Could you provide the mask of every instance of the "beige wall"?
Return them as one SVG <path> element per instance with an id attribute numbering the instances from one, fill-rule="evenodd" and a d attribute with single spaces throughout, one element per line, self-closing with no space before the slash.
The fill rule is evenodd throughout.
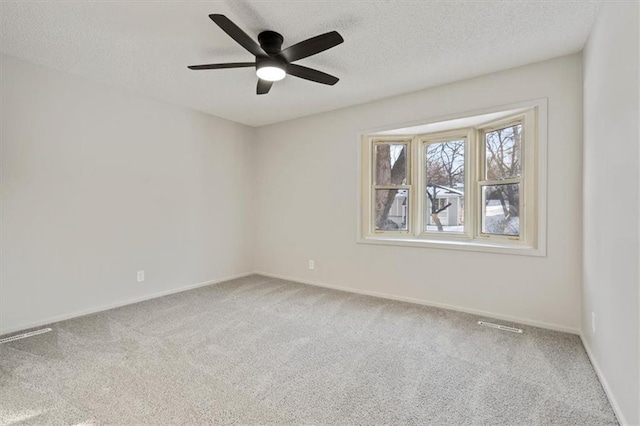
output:
<path id="1" fill-rule="evenodd" d="M 1 140 L 2 146 L 0 333 L 176 290 L 185 286 L 251 272 L 253 235 L 251 228 L 254 129 L 203 114 L 165 104 L 5 56 L 1 56 L 2 88 Z M 146 270 L 146 282 L 136 283 L 136 270 Z"/>
<path id="2" fill-rule="evenodd" d="M 257 199 L 255 267 L 257 271 L 304 281 L 455 307 L 578 333 L 580 320 L 581 246 L 581 177 L 582 87 L 580 55 L 573 55 L 410 94 L 260 128 L 256 147 Z M 548 241 L 546 257 L 535 257 L 409 247 L 376 246 L 356 243 L 358 206 L 358 133 L 365 130 L 520 102 L 548 97 Z M 308 259 L 316 260 L 316 270 L 307 269 Z"/>
<path id="3" fill-rule="evenodd" d="M 603 5 L 584 52 L 584 276 L 582 328 L 583 339 L 602 381 L 623 424 L 640 425 L 640 363 L 639 272 L 638 268 L 640 231 L 639 224 L 639 152 L 640 134 L 638 122 L 640 117 L 639 101 L 639 3 L 628 2 Z M 596 331 L 592 330 L 592 311 L 595 315 Z"/>

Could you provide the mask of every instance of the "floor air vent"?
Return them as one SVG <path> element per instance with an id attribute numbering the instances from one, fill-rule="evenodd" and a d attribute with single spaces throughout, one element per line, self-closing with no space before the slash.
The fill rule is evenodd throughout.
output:
<path id="1" fill-rule="evenodd" d="M 45 333 L 52 331 L 51 327 L 38 330 L 34 331 L 16 335 L 9 337 L 1 339 L 0 340 L 0 344 L 6 343 L 26 338 Z"/>
<path id="2" fill-rule="evenodd" d="M 482 321 L 478 321 L 478 324 L 482 326 L 493 328 L 505 331 L 508 331 L 516 333 L 523 333 L 523 330 L 521 329 L 516 328 L 492 323 Z"/>

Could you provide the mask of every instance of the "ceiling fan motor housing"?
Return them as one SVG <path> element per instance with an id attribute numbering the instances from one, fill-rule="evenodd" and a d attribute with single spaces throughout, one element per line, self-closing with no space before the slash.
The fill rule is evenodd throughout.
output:
<path id="1" fill-rule="evenodd" d="M 272 31 L 262 31 L 258 36 L 258 40 L 262 49 L 270 55 L 278 54 L 281 50 L 282 44 L 284 39 L 282 35 L 276 32 Z"/>

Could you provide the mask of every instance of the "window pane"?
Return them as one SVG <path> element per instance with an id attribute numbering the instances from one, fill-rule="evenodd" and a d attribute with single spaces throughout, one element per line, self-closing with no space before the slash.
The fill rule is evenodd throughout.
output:
<path id="1" fill-rule="evenodd" d="M 407 184 L 407 144 L 389 143 L 375 144 L 375 173 L 376 185 L 402 185 Z"/>
<path id="2" fill-rule="evenodd" d="M 464 156 L 465 140 L 455 140 L 442 142 L 432 143 L 426 146 L 426 191 L 425 230 L 429 232 L 464 232 L 464 198 L 465 166 Z"/>
<path id="3" fill-rule="evenodd" d="M 384 189 L 375 191 L 375 218 L 376 230 L 408 230 L 408 225 L 409 204 L 408 197 L 408 190 L 404 189 L 394 190 Z"/>
<path id="4" fill-rule="evenodd" d="M 488 234 L 519 236 L 519 209 L 520 183 L 516 184 L 492 185 L 482 187 L 482 232 Z"/>
<path id="5" fill-rule="evenodd" d="M 521 176 L 522 124 L 516 125 L 488 132 L 485 135 L 486 180 L 499 180 Z"/>

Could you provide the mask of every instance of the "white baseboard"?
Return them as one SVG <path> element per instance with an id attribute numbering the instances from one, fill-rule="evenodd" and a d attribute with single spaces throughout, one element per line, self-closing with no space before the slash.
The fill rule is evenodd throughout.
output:
<path id="1" fill-rule="evenodd" d="M 583 345 L 590 361 L 603 388 L 608 398 L 614 412 L 621 426 L 630 426 L 630 423 L 627 422 L 621 410 L 619 405 L 616 400 L 607 381 L 600 368 L 598 363 L 595 358 L 587 342 L 584 338 L 582 333 L 580 333 L 580 337 Z"/>
<path id="2" fill-rule="evenodd" d="M 264 272 L 256 271 L 255 274 L 275 278 L 321 287 L 381 298 L 402 301 L 422 305 L 436 307 L 466 313 L 486 317 L 547 329 L 580 335 L 580 329 L 550 323 L 518 317 L 500 314 L 481 310 L 425 300 L 399 296 L 386 293 L 376 292 L 363 290 L 347 287 L 328 284 Z"/>
<path id="3" fill-rule="evenodd" d="M 326 288 L 387 299 L 402 301 L 421 305 L 430 306 L 467 313 L 536 327 L 580 335 L 580 330 L 573 328 L 555 324 L 480 310 L 425 300 L 399 296 L 385 293 L 362 290 L 349 287 L 333 285 L 290 277 L 265 272 L 255 271 L 190 285 L 166 291 L 159 292 L 120 302 L 100 306 L 67 314 L 60 315 L 29 323 L 25 323 L 7 328 L 0 328 L 0 336 L 77 317 L 107 310 L 156 298 L 196 288 L 214 284 L 255 274 Z"/>
<path id="4" fill-rule="evenodd" d="M 78 317 L 116 308 L 148 300 L 197 288 L 220 283 L 231 280 L 248 276 L 253 274 L 253 272 L 249 272 L 227 277 L 203 282 L 189 285 L 178 288 L 150 294 L 144 296 L 113 303 L 78 311 L 71 313 L 59 315 L 28 323 L 21 324 L 5 328 L 0 328 L 0 336 L 53 323 Z"/>

